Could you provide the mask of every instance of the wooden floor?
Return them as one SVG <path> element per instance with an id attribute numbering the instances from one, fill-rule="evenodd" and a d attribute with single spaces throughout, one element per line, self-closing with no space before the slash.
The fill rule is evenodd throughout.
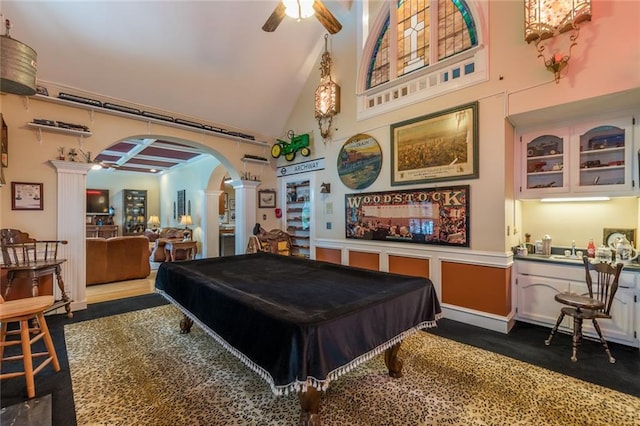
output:
<path id="1" fill-rule="evenodd" d="M 153 293 L 156 274 L 156 270 L 152 270 L 150 275 L 146 278 L 112 283 L 93 285 L 87 286 L 86 291 L 87 304 L 97 303 L 146 294 Z"/>

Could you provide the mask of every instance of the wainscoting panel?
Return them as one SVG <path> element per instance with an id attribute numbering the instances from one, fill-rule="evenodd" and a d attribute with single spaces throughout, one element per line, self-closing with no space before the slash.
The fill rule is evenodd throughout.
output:
<path id="1" fill-rule="evenodd" d="M 407 275 L 429 278 L 430 276 L 430 259 L 408 257 L 395 255 L 389 255 L 388 258 L 389 268 L 389 272 Z"/>
<path id="2" fill-rule="evenodd" d="M 316 247 L 315 254 L 315 258 L 316 260 L 329 262 L 337 264 L 341 264 L 341 258 L 342 254 L 340 249 L 327 248 L 321 247 Z"/>
<path id="3" fill-rule="evenodd" d="M 376 271 L 380 270 L 380 257 L 378 253 L 363 252 L 355 251 L 349 251 L 349 266 L 363 268 L 372 270 Z"/>
<path id="4" fill-rule="evenodd" d="M 502 316 L 508 315 L 511 311 L 511 268 L 503 268 L 443 261 L 441 265 L 441 284 L 442 292 L 441 297 L 443 303 L 449 304 Z"/>

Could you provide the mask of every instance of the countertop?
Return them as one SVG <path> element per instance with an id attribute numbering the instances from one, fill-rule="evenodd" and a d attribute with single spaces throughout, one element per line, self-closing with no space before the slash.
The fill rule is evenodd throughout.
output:
<path id="1" fill-rule="evenodd" d="M 555 264 L 559 264 L 582 267 L 583 263 L 581 258 L 566 257 L 562 254 L 543 255 L 537 254 L 530 254 L 526 255 L 515 255 L 514 260 L 522 260 Z M 624 264 L 623 271 L 640 272 L 640 265 L 635 259 L 633 262 Z"/>

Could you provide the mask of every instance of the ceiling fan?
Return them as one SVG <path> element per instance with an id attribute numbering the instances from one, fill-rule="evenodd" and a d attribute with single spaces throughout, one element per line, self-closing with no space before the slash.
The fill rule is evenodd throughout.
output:
<path id="1" fill-rule="evenodd" d="M 299 20 L 305 18 L 309 17 L 315 14 L 316 17 L 327 30 L 330 34 L 335 34 L 341 30 L 342 26 L 330 11 L 326 8 L 321 0 L 281 0 L 263 26 L 262 29 L 267 32 L 274 32 L 285 16 L 289 16 Z"/>

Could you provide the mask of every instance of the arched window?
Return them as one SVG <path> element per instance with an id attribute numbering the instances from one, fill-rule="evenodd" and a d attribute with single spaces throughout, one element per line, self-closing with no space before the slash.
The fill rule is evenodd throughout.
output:
<path id="1" fill-rule="evenodd" d="M 466 0 L 399 0 L 392 2 L 386 2 L 380 11 L 365 45 L 359 76 L 360 100 L 359 115 L 370 116 L 402 106 L 408 102 L 414 102 L 465 86 L 469 84 L 486 80 L 486 61 L 487 53 L 480 41 L 481 26 L 475 15 L 487 16 L 487 7 L 484 1 L 473 3 L 477 10 L 470 8 Z"/>

